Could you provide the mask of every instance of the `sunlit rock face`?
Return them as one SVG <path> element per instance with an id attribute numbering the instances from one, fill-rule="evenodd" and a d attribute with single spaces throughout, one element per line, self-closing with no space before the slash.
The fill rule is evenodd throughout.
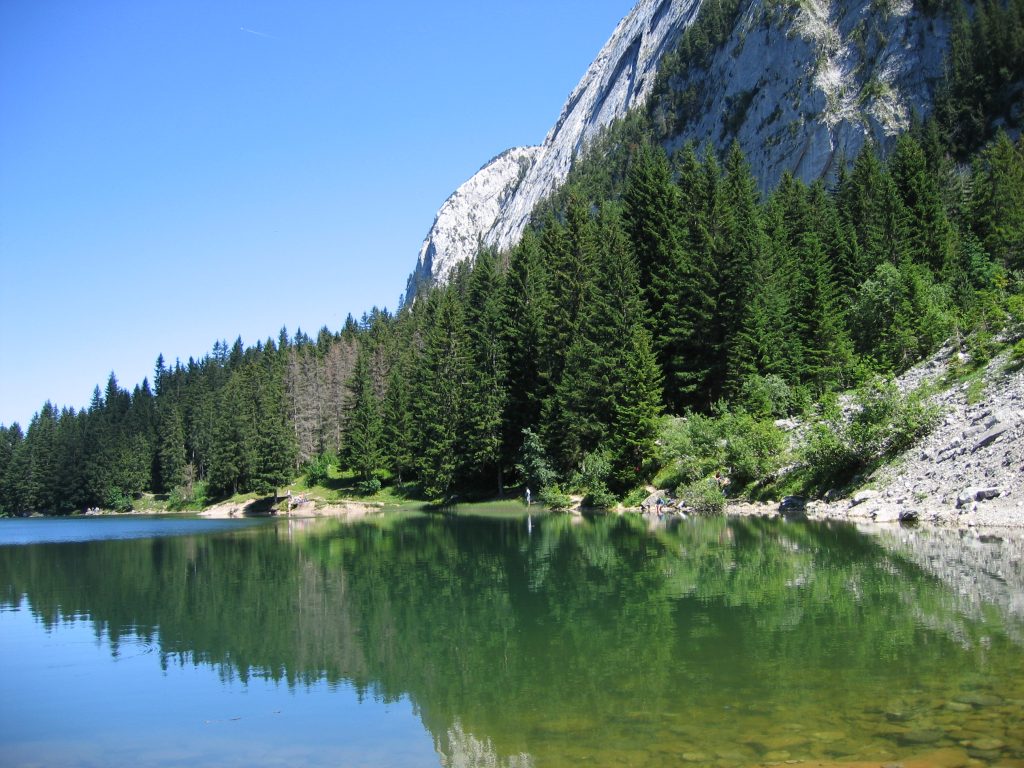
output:
<path id="1" fill-rule="evenodd" d="M 763 189 L 771 189 L 787 170 L 807 182 L 834 176 L 843 161 L 851 161 L 868 140 L 887 148 L 910 126 L 913 116 L 924 117 L 931 111 L 935 88 L 941 76 L 950 31 L 945 20 L 924 15 L 908 0 L 802 0 L 798 3 L 754 0 L 744 5 L 730 39 L 717 51 L 706 77 L 714 85 L 700 117 L 682 133 L 668 141 L 669 150 L 690 139 L 698 144 L 709 141 L 721 150 L 737 139 Z M 686 88 L 685 73 L 674 86 Z"/>
<path id="2" fill-rule="evenodd" d="M 841 162 L 852 159 L 868 140 L 886 147 L 910 125 L 913 115 L 925 116 L 930 110 L 948 42 L 948 25 L 942 18 L 926 16 L 908 0 L 744 0 L 729 39 L 717 49 L 708 68 L 678 73 L 669 83 L 678 92 L 700 85 L 700 107 L 694 119 L 669 130 L 663 144 L 669 152 L 689 141 L 712 144 L 720 152 L 738 140 L 763 188 L 770 189 L 787 170 L 805 181 L 834 177 Z M 696 17 L 703 0 L 643 0 L 623 19 L 566 102 L 556 123 L 540 147 L 512 149 L 487 164 L 443 205 L 423 244 L 409 294 L 425 282 L 446 280 L 457 263 L 473 257 L 482 244 L 504 250 L 516 245 L 537 204 L 563 184 L 573 162 L 609 123 L 646 104 L 664 57 Z"/>
<path id="3" fill-rule="evenodd" d="M 700 0 L 643 0 L 624 18 L 567 100 L 558 120 L 540 147 L 511 149 L 486 165 L 443 204 L 422 246 L 416 269 L 410 281 L 410 294 L 421 281 L 445 281 L 456 263 L 474 257 L 481 244 L 507 248 L 517 243 L 536 204 L 563 183 L 574 158 L 609 122 L 626 114 L 629 109 L 644 102 L 650 92 L 661 56 L 670 49 L 699 5 Z"/>

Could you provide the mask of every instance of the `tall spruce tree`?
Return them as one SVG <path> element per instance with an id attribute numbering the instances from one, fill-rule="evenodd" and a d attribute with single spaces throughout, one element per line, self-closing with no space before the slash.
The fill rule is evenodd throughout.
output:
<path id="1" fill-rule="evenodd" d="M 418 469 L 423 494 L 430 499 L 443 499 L 454 491 L 459 474 L 464 465 L 462 436 L 465 423 L 466 393 L 465 383 L 468 378 L 472 358 L 460 302 L 454 288 L 435 290 L 428 299 L 431 305 L 425 327 L 424 349 L 416 385 L 413 407 L 419 432 L 418 447 Z"/>
<path id="2" fill-rule="evenodd" d="M 484 249 L 478 255 L 471 275 L 465 300 L 465 318 L 468 340 L 472 355 L 467 384 L 466 419 L 466 453 L 468 469 L 474 480 L 483 481 L 490 475 L 495 478 L 497 494 L 502 495 L 504 486 L 503 441 L 503 418 L 508 397 L 506 382 L 507 361 L 502 335 L 502 286 L 495 255 Z"/>
<path id="3" fill-rule="evenodd" d="M 384 431 L 380 405 L 374 388 L 370 364 L 370 354 L 366 347 L 361 347 L 350 387 L 353 393 L 345 434 L 344 459 L 346 463 L 364 483 L 371 483 L 375 478 L 375 473 L 384 467 L 383 437 Z"/>
<path id="4" fill-rule="evenodd" d="M 519 244 L 511 253 L 504 289 L 501 336 L 506 358 L 506 381 L 507 403 L 505 407 L 503 429 L 504 437 L 503 450 L 505 463 L 510 464 L 521 454 L 523 429 L 538 430 L 542 403 L 546 395 L 542 373 L 543 357 L 543 342 L 548 314 L 548 275 L 537 238 L 531 230 L 527 230 Z"/>
<path id="5" fill-rule="evenodd" d="M 721 390 L 728 395 L 735 395 L 739 390 L 745 372 L 753 367 L 749 347 L 743 343 L 741 333 L 756 279 L 755 269 L 760 262 L 765 245 L 757 185 L 738 143 L 734 142 L 727 157 L 722 188 L 722 210 L 723 236 L 720 242 L 722 246 L 718 263 L 718 279 L 717 320 L 723 353 Z"/>

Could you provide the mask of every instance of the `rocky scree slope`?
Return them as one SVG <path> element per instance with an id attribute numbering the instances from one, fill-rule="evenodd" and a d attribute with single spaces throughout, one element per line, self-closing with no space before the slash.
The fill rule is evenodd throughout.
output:
<path id="1" fill-rule="evenodd" d="M 909 518 L 964 529 L 1009 527 L 1024 528 L 1024 368 L 1010 362 L 1007 352 L 997 358 L 984 370 L 984 390 L 980 396 L 971 390 L 979 385 L 963 382 L 939 391 L 929 399 L 940 409 L 940 423 L 930 434 L 892 463 L 877 470 L 851 498 L 833 502 L 813 501 L 807 504 L 806 513 L 811 518 L 895 522 Z M 896 381 L 905 393 L 920 386 L 938 384 L 947 375 L 953 355 L 949 347 L 904 374 Z M 767 505 L 750 505 L 737 511 L 756 514 L 774 513 Z"/>
<path id="2" fill-rule="evenodd" d="M 909 0 L 738 0 L 732 32 L 705 62 L 674 61 L 658 86 L 659 72 L 688 26 L 693 24 L 706 0 L 642 0 L 618 26 L 569 98 L 542 146 L 510 150 L 486 165 L 443 204 L 423 245 L 406 295 L 413 296 L 417 286 L 447 279 L 456 263 L 473 258 L 481 244 L 504 250 L 516 244 L 537 205 L 564 182 L 573 162 L 608 125 L 636 108 L 646 107 L 655 87 L 660 86 L 650 110 L 653 132 L 670 152 L 687 141 L 712 144 L 720 151 L 737 139 L 764 189 L 770 189 L 787 170 L 807 181 L 835 174 L 842 158 L 851 159 L 869 139 L 887 147 L 908 127 L 913 114 L 929 114 L 950 34 L 946 20 L 924 14 Z"/>

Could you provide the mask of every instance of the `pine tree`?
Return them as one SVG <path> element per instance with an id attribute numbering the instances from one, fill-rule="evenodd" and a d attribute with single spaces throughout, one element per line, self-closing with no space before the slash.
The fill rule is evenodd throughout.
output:
<path id="1" fill-rule="evenodd" d="M 466 394 L 464 383 L 468 377 L 471 355 L 460 303 L 453 288 L 434 291 L 427 300 L 431 303 L 425 328 L 425 345 L 416 385 L 413 408 L 419 430 L 417 467 L 423 493 L 427 498 L 441 499 L 453 492 L 459 471 L 464 465 L 461 436 L 465 422 Z"/>
<path id="2" fill-rule="evenodd" d="M 794 316 L 791 308 L 795 295 L 802 295 L 802 274 L 793 255 L 782 201 L 776 196 L 771 199 L 764 212 L 767 244 L 755 269 L 759 277 L 753 289 L 737 342 L 741 352 L 739 358 L 747 364 L 737 372 L 745 379 L 753 375 L 776 375 L 795 384 L 799 380 L 803 351 L 794 328 Z"/>
<path id="3" fill-rule="evenodd" d="M 406 473 L 414 466 L 415 458 L 413 451 L 414 432 L 411 391 L 408 380 L 408 364 L 401 357 L 391 368 L 386 395 L 382 408 L 384 453 L 388 467 L 395 475 L 400 486 L 406 478 Z"/>
<path id="4" fill-rule="evenodd" d="M 722 343 L 724 378 L 720 386 L 726 394 L 733 395 L 738 392 L 745 372 L 753 367 L 748 346 L 744 344 L 741 334 L 756 278 L 755 268 L 761 261 L 765 244 L 756 183 L 738 143 L 734 142 L 727 158 L 722 190 L 723 249 L 719 258 L 717 312 L 718 335 Z"/>
<path id="5" fill-rule="evenodd" d="M 941 275 L 946 269 L 953 256 L 954 234 L 952 226 L 948 219 L 936 177 L 929 171 L 925 154 L 916 140 L 909 134 L 904 134 L 898 140 L 893 154 L 889 161 L 890 172 L 908 216 L 908 254 L 912 261 L 929 266 L 935 275 Z"/>
<path id="6" fill-rule="evenodd" d="M 684 148 L 683 175 L 680 187 L 673 183 L 665 154 L 659 149 L 642 148 L 630 171 L 624 193 L 624 222 L 639 268 L 639 280 L 658 360 L 666 379 L 665 400 L 676 410 L 694 403 L 694 395 L 704 388 L 709 356 L 700 337 L 706 334 L 713 313 L 714 279 L 707 252 L 705 217 L 701 197 L 703 182 L 692 146 Z"/>
<path id="7" fill-rule="evenodd" d="M 974 197 L 972 211 L 976 233 L 990 256 L 1007 270 L 1024 270 L 1024 139 L 1019 139 L 1015 146 L 1005 132 L 1000 131 L 992 145 L 982 153 L 974 172 Z"/>
<path id="8" fill-rule="evenodd" d="M 542 403 L 547 394 L 542 373 L 543 342 L 548 314 L 548 301 L 547 274 L 538 241 L 531 230 L 527 230 L 519 244 L 512 252 L 504 289 L 501 336 L 506 358 L 506 378 L 505 387 L 507 395 L 503 427 L 504 439 L 503 454 L 505 463 L 511 463 L 521 452 L 523 429 L 538 429 Z"/>
<path id="9" fill-rule="evenodd" d="M 481 251 L 472 270 L 465 300 L 465 319 L 472 356 L 467 386 L 468 394 L 466 405 L 466 454 L 469 472 L 482 478 L 492 471 L 496 477 L 498 495 L 503 494 L 503 417 L 508 396 L 506 385 L 506 354 L 502 339 L 502 291 L 494 255 L 488 251 Z"/>
<path id="10" fill-rule="evenodd" d="M 350 387 L 353 393 L 345 436 L 344 458 L 348 466 L 353 470 L 363 483 L 371 483 L 375 478 L 376 472 L 383 468 L 384 462 L 383 440 L 384 430 L 378 399 L 373 384 L 370 367 L 369 351 L 363 346 L 357 359 L 356 367 Z"/>
<path id="11" fill-rule="evenodd" d="M 18 481 L 15 473 L 18 468 L 15 462 L 16 455 L 20 452 L 24 437 L 18 422 L 9 427 L 0 426 L 0 516 L 10 516 L 22 512 L 17 498 L 16 485 Z"/>
<path id="12" fill-rule="evenodd" d="M 620 346 L 619 368 L 608 441 L 612 464 L 610 482 L 612 490 L 622 493 L 636 486 L 644 479 L 641 470 L 646 461 L 653 455 L 657 433 L 657 418 L 662 408 L 662 380 L 648 332 L 640 322 L 632 323 L 627 343 Z"/>
<path id="13" fill-rule="evenodd" d="M 717 260 L 719 249 L 720 204 L 719 185 L 719 168 L 713 154 L 709 151 L 703 164 L 698 159 L 691 144 L 683 148 L 679 180 L 683 255 L 676 277 L 678 289 L 671 306 L 664 306 L 663 311 L 670 320 L 667 324 L 676 356 L 669 365 L 662 366 L 665 373 L 665 400 L 677 411 L 687 407 L 702 410 L 709 408 L 714 398 L 713 389 L 720 358 L 720 340 L 716 335 L 715 317 L 717 312 L 718 288 Z"/>
<path id="14" fill-rule="evenodd" d="M 59 467 L 56 442 L 57 424 L 57 412 L 51 402 L 47 401 L 31 421 L 25 438 L 29 459 L 28 473 L 25 494 L 29 509 L 46 513 L 55 513 L 59 511 L 59 506 L 56 485 L 56 476 Z"/>
<path id="15" fill-rule="evenodd" d="M 595 448 L 603 436 L 604 426 L 596 412 L 604 390 L 601 377 L 600 350 L 594 339 L 592 321 L 597 302 L 596 287 L 598 240 L 596 226 L 584 201 L 576 195 L 570 195 L 563 246 L 548 257 L 552 260 L 550 319 L 545 340 L 547 352 L 550 393 L 542 405 L 543 437 L 557 470 L 565 474 L 577 466 L 584 456 Z"/>

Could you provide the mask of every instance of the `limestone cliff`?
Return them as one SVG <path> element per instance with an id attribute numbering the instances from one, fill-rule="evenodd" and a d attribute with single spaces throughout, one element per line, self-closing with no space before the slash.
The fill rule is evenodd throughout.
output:
<path id="1" fill-rule="evenodd" d="M 688 140 L 722 149 L 738 139 L 764 189 L 770 188 L 786 170 L 807 181 L 834 174 L 842 158 L 851 159 L 869 139 L 885 146 L 909 126 L 912 115 L 929 113 L 948 40 L 948 25 L 942 18 L 925 15 L 909 0 L 741 0 L 729 38 L 715 49 L 709 61 L 684 67 L 667 78 L 668 88 L 650 108 L 655 129 L 670 152 Z M 456 263 L 474 256 L 481 244 L 506 249 L 516 244 L 537 204 L 563 183 L 573 162 L 603 128 L 632 109 L 647 107 L 659 70 L 685 30 L 697 17 L 704 0 L 640 0 L 631 13 L 622 20 L 565 104 L 559 118 L 541 147 L 510 150 L 485 166 L 443 205 L 422 247 L 409 294 L 423 281 L 445 280 Z M 684 121 L 675 111 L 674 93 L 688 96 L 691 112 Z"/>

